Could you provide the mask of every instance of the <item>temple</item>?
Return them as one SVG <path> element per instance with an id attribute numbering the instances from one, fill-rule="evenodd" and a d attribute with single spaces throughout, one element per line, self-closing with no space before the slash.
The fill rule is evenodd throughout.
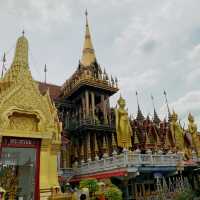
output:
<path id="1" fill-rule="evenodd" d="M 14 58 L 10 68 L 2 78 L 0 81 L 0 159 L 1 174 L 5 174 L 0 179 L 0 184 L 6 191 L 9 195 L 9 199 L 32 199 L 36 200 L 43 199 L 50 199 L 54 190 L 59 190 L 60 186 L 58 181 L 57 160 L 57 155 L 60 151 L 61 141 L 61 133 L 62 127 L 59 121 L 56 108 L 49 95 L 48 91 L 43 95 L 39 89 L 38 83 L 33 80 L 29 67 L 28 56 L 28 40 L 23 34 L 17 41 Z"/>
<path id="2" fill-rule="evenodd" d="M 118 106 L 110 107 L 109 98 L 119 91 L 118 79 L 108 75 L 98 63 L 91 36 L 88 19 L 88 13 L 86 12 L 85 36 L 81 59 L 77 68 L 71 77 L 67 79 L 61 88 L 61 92 L 56 101 L 57 108 L 59 113 L 60 119 L 63 123 L 63 129 L 62 136 L 63 140 L 61 153 L 59 178 L 61 183 L 66 181 L 76 185 L 81 179 L 95 178 L 100 180 L 109 179 L 123 190 L 123 199 L 147 199 L 156 198 L 162 194 L 164 199 L 167 199 L 167 195 L 172 196 L 183 187 L 188 187 L 189 183 L 195 187 L 197 187 L 194 183 L 199 180 L 198 171 L 198 149 L 199 137 L 193 116 L 189 115 L 189 128 L 185 129 L 179 124 L 178 115 L 170 110 L 167 99 L 166 92 L 164 92 L 168 114 L 168 119 L 160 119 L 157 113 L 152 96 L 153 110 L 153 117 L 144 116 L 140 107 L 138 97 L 138 93 L 136 92 L 138 107 L 138 111 L 135 118 L 131 117 L 127 111 L 125 99 L 121 96 L 118 101 Z"/>
<path id="3" fill-rule="evenodd" d="M 102 158 L 105 153 L 111 155 L 113 149 L 112 144 L 115 137 L 115 133 L 113 113 L 110 107 L 109 98 L 118 91 L 117 79 L 115 80 L 107 75 L 105 68 L 104 71 L 98 63 L 93 46 L 86 11 L 86 22 L 84 44 L 81 59 L 77 68 L 73 75 L 63 84 L 59 98 L 59 109 L 62 114 L 62 120 L 64 123 L 63 132 L 70 135 L 70 140 L 74 142 L 70 148 L 71 154 L 70 163 L 76 162 L 80 163 L 89 160 L 95 160 L 95 157 Z M 65 163 L 63 167 L 66 167 L 66 161 Z"/>
<path id="4" fill-rule="evenodd" d="M 171 110 L 168 104 L 166 91 L 164 95 L 168 112 L 168 119 L 161 119 L 157 113 L 152 96 L 153 110 L 153 117 L 144 115 L 138 100 L 138 93 L 136 93 L 138 112 L 132 117 L 128 111 L 125 100 L 121 94 L 116 104 L 112 107 L 110 103 L 110 97 L 116 94 L 119 90 L 118 78 L 108 75 L 105 68 L 99 65 L 93 44 L 88 19 L 88 14 L 86 10 L 85 17 L 85 34 L 81 58 L 73 74 L 66 80 L 62 86 L 58 86 L 33 80 L 29 67 L 28 52 L 28 41 L 24 34 L 17 40 L 14 58 L 10 67 L 0 80 L 0 170 L 1 174 L 0 185 L 9 193 L 9 199 L 45 200 L 50 199 L 68 199 L 68 197 L 60 193 L 60 185 L 68 183 L 75 186 L 83 179 L 94 178 L 100 180 L 109 179 L 123 191 L 123 199 L 127 200 L 168 199 L 172 198 L 175 193 L 189 187 L 197 188 L 200 183 L 199 167 L 200 157 L 200 138 L 193 114 L 188 112 L 188 127 L 182 127 L 177 113 Z"/>

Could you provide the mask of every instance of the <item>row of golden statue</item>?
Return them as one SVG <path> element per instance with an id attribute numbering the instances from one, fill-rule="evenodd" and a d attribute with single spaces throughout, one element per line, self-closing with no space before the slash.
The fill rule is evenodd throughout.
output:
<path id="1" fill-rule="evenodd" d="M 125 149 L 133 149 L 133 139 L 132 139 L 134 135 L 139 136 L 143 136 L 143 140 L 139 139 L 140 143 L 144 143 L 144 146 L 147 147 L 147 141 L 148 137 L 147 133 L 147 129 L 145 129 L 147 121 L 150 121 L 150 125 L 155 132 L 157 138 L 155 139 L 157 144 L 153 146 L 154 150 L 159 147 L 159 143 L 162 137 L 161 133 L 159 131 L 163 125 L 163 123 L 167 125 L 165 135 L 165 139 L 164 143 L 168 140 L 169 146 L 168 150 L 169 150 L 175 153 L 181 153 L 186 161 L 187 160 L 191 159 L 194 154 L 198 157 L 200 156 L 200 136 L 197 130 L 197 125 L 195 122 L 194 118 L 190 112 L 188 118 L 188 126 L 185 130 L 181 125 L 178 119 L 178 115 L 174 111 L 170 114 L 168 122 L 162 122 L 156 123 L 150 120 L 149 118 L 145 120 L 141 121 L 137 121 L 137 125 L 134 125 L 133 121 L 129 118 L 128 113 L 125 107 L 126 105 L 125 99 L 120 96 L 118 102 L 118 106 L 115 111 L 116 113 L 116 125 L 117 139 L 118 147 Z M 139 126 L 141 126 L 143 131 L 138 134 L 136 130 L 141 130 Z M 163 150 L 164 145 L 162 143 L 160 146 Z M 139 145 L 142 147 L 142 144 Z"/>

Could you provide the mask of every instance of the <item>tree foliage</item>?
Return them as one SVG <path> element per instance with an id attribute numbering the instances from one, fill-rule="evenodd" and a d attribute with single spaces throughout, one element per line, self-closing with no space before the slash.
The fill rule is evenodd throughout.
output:
<path id="1" fill-rule="evenodd" d="M 90 193 L 90 194 L 94 194 L 97 190 L 98 192 L 99 186 L 98 185 L 98 181 L 95 179 L 83 179 L 85 180 L 81 180 L 80 183 L 80 188 L 88 188 Z"/>
<path id="2" fill-rule="evenodd" d="M 121 190 L 117 188 L 117 187 L 113 185 L 112 187 L 108 187 L 105 191 L 104 193 L 106 198 L 109 200 L 122 200 L 122 194 Z"/>

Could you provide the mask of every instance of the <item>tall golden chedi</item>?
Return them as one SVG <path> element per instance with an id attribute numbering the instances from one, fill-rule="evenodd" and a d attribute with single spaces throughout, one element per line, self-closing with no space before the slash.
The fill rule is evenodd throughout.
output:
<path id="1" fill-rule="evenodd" d="M 61 127 L 58 119 L 56 107 L 50 98 L 48 92 L 44 95 L 41 94 L 38 88 L 38 84 L 34 81 L 29 70 L 28 53 L 28 41 L 24 35 L 24 34 L 17 41 L 14 59 L 10 68 L 5 75 L 0 81 L 0 152 L 2 153 L 3 161 L 8 165 L 10 164 L 6 162 L 6 155 L 13 156 L 12 151 L 17 155 L 21 155 L 15 159 L 19 159 L 12 167 L 16 169 L 16 176 L 18 176 L 18 187 L 22 190 L 20 195 L 26 199 L 32 199 L 36 200 L 43 199 L 48 199 L 52 194 L 52 189 L 59 188 L 57 168 L 57 155 L 60 150 L 61 138 L 60 134 L 61 130 Z M 18 162 L 25 162 L 18 166 L 17 165 Z M 30 186 L 27 186 L 28 182 L 30 178 Z M 30 157 L 25 157 L 31 152 Z M 34 159 L 31 160 L 31 155 Z"/>

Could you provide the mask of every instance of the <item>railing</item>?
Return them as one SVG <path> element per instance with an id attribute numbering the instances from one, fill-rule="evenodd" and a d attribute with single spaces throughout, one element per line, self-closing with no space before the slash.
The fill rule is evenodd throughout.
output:
<path id="1" fill-rule="evenodd" d="M 83 163 L 77 167 L 77 171 L 79 175 L 84 174 L 92 173 L 102 171 L 112 170 L 122 168 L 134 168 L 135 166 L 136 170 L 139 166 L 177 166 L 182 160 L 182 156 L 178 154 L 168 154 L 164 155 L 154 154 L 140 154 L 132 152 L 125 152 L 121 154 L 113 156 L 114 157 L 107 157 L 100 160 L 91 161 L 86 163 Z"/>
<path id="2" fill-rule="evenodd" d="M 177 154 L 169 153 L 164 155 L 162 154 L 143 154 L 136 152 L 132 152 L 126 151 L 121 154 L 117 155 L 113 155 L 112 157 L 104 157 L 103 159 L 99 160 L 90 161 L 86 162 L 82 162 L 81 164 L 76 163 L 73 168 L 64 169 L 60 169 L 59 171 L 59 175 L 67 179 L 69 179 L 75 175 L 82 175 L 89 174 L 106 171 L 119 169 L 126 168 L 133 169 L 130 171 L 137 172 L 140 166 L 146 167 L 179 167 L 184 166 L 183 157 L 183 155 L 178 153 Z M 200 160 L 194 156 L 192 159 L 193 162 L 198 161 Z"/>

